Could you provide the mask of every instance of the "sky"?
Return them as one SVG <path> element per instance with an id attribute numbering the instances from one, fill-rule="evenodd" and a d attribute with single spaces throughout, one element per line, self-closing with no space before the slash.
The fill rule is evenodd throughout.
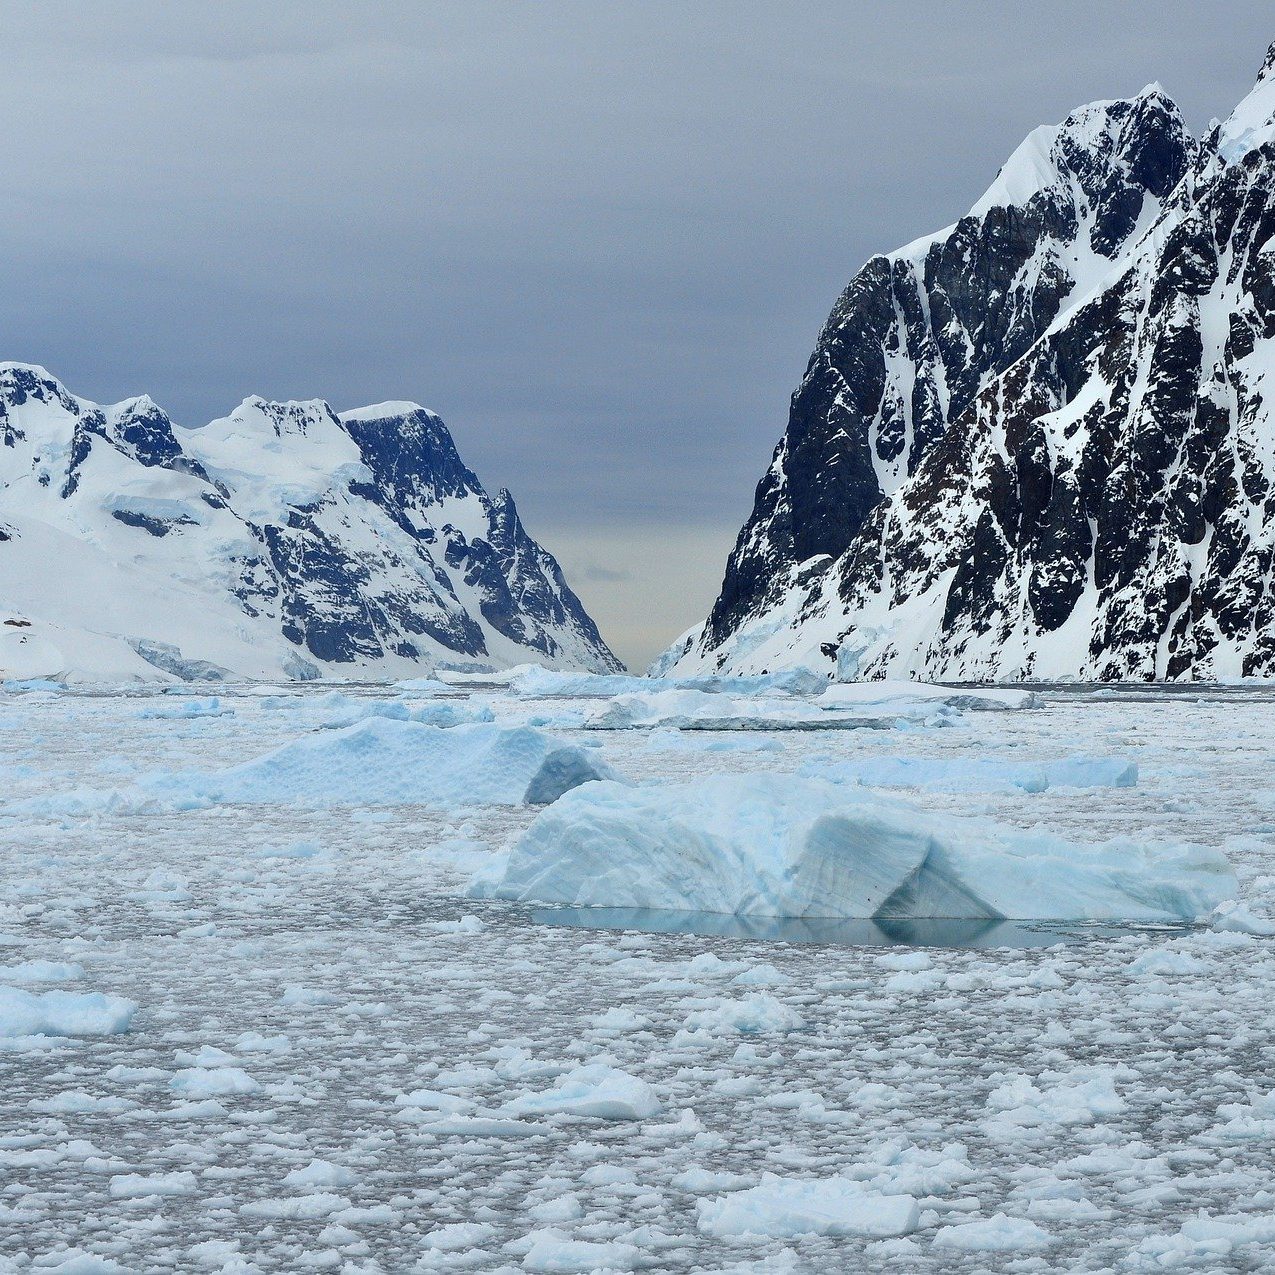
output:
<path id="1" fill-rule="evenodd" d="M 327 399 L 337 410 L 389 399 L 415 399 L 439 412 L 486 487 L 509 486 L 529 531 L 554 553 L 615 651 L 635 669 L 706 614 L 824 317 L 864 260 L 958 219 L 1026 133 L 1089 100 L 1127 95 L 1158 79 L 1198 132 L 1249 89 L 1275 30 L 1268 5 L 1169 3 L 665 3 L 326 3 L 0 1 L 6 52 L 0 104 L 8 138 L 0 210 L 7 301 L 0 308 L 0 356 L 43 364 L 77 394 L 104 403 L 146 391 L 187 426 L 222 416 L 246 396 Z"/>

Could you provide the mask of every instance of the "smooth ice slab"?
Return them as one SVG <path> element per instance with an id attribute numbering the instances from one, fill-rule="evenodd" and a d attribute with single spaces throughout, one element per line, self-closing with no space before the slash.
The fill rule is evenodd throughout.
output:
<path id="1" fill-rule="evenodd" d="M 1043 792 L 1051 788 L 1124 788 L 1136 786 L 1138 778 L 1137 762 L 1118 758 L 1076 758 L 1029 762 L 1007 761 L 991 758 L 962 756 L 938 757 L 868 756 L 830 763 L 814 760 L 801 767 L 802 775 L 875 787 L 900 788 L 911 787 L 933 791 L 962 792 Z"/>
<path id="2" fill-rule="evenodd" d="M 877 1239 L 904 1235 L 918 1229 L 920 1210 L 915 1197 L 905 1194 L 882 1195 L 849 1178 L 795 1179 L 765 1173 L 759 1185 L 711 1200 L 698 1202 L 698 1230 L 715 1238 L 762 1237 L 790 1237 L 807 1235 L 860 1236 Z"/>
<path id="3" fill-rule="evenodd" d="M 12 986 L 0 986 L 0 1038 L 15 1038 L 41 1036 L 62 1037 L 108 1036 L 125 1032 L 137 1008 L 136 1003 L 117 996 L 56 990 L 42 993 L 32 993 Z"/>
<path id="4" fill-rule="evenodd" d="M 579 1067 L 563 1076 L 547 1091 L 525 1094 L 505 1104 L 504 1112 L 513 1115 L 539 1115 L 562 1114 L 593 1117 L 611 1120 L 640 1120 L 660 1114 L 661 1104 L 652 1087 L 640 1078 L 601 1063 L 593 1063 Z"/>
<path id="5" fill-rule="evenodd" d="M 652 693 L 670 690 L 690 690 L 746 696 L 762 694 L 816 695 L 828 686 L 826 675 L 799 668 L 780 671 L 773 674 L 749 676 L 724 675 L 666 679 L 617 674 L 595 674 L 586 672 L 548 670 L 537 665 L 516 670 L 509 682 L 510 689 L 522 698 L 587 698 L 610 697 L 630 693 Z"/>
<path id="6" fill-rule="evenodd" d="M 818 702 L 826 707 L 891 710 L 903 710 L 920 705 L 979 711 L 1012 711 L 1041 706 L 1042 701 L 1036 693 L 1025 689 L 1000 687 L 953 687 L 903 679 L 838 683 L 831 684 L 818 696 Z"/>
<path id="7" fill-rule="evenodd" d="M 605 782 L 571 791 L 539 815 L 503 863 L 475 880 L 470 891 L 480 896 L 581 906 L 637 908 L 785 917 L 941 917 L 1100 920 L 1194 919 L 1235 894 L 1236 878 L 1223 854 L 1197 846 L 1145 846 L 1123 841 L 1088 846 L 971 820 L 939 820 L 879 794 L 789 775 L 719 776 L 690 783 L 633 788 Z"/>
<path id="8" fill-rule="evenodd" d="M 592 749 L 576 747 L 530 727 L 505 728 L 484 723 L 446 727 L 375 717 L 345 728 L 300 737 L 254 760 L 211 774 L 157 774 L 140 781 L 139 788 L 156 797 L 242 803 L 293 803 L 312 806 L 419 804 L 447 808 L 486 804 L 509 805 L 549 803 L 571 787 L 592 780 L 618 778 Z"/>
<path id="9" fill-rule="evenodd" d="M 590 729 L 642 729 L 658 727 L 685 730 L 744 730 L 755 731 L 840 729 L 881 724 L 873 717 L 829 711 L 817 706 L 817 701 L 805 701 L 786 696 L 755 697 L 731 695 L 724 692 L 689 689 L 658 689 L 647 692 L 618 695 L 583 723 Z"/>

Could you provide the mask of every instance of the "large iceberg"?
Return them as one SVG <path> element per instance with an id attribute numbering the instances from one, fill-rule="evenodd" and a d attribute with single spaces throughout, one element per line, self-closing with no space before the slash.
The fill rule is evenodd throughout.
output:
<path id="1" fill-rule="evenodd" d="M 502 863 L 470 885 L 475 896 L 582 906 L 660 909 L 779 917 L 912 918 L 916 917 L 1120 920 L 1195 919 L 1235 893 L 1236 878 L 1222 853 L 1195 846 L 1145 846 L 1122 840 L 1085 847 L 1042 834 L 968 820 L 938 819 L 872 791 L 783 775 L 718 776 L 681 784 L 635 787 L 606 782 L 575 789 L 542 811 Z"/>
<path id="2" fill-rule="evenodd" d="M 486 723 L 443 727 L 374 716 L 343 729 L 325 730 L 293 740 L 254 760 L 214 773 L 158 773 L 139 780 L 138 788 L 151 797 L 238 803 L 292 803 L 317 807 L 417 804 L 447 808 L 458 806 L 540 804 L 550 803 L 573 786 L 593 780 L 618 778 L 593 749 L 573 746 L 531 727 L 504 728 Z"/>

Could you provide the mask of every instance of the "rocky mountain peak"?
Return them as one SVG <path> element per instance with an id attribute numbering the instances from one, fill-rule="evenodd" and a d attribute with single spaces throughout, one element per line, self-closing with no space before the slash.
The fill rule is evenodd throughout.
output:
<path id="1" fill-rule="evenodd" d="M 988 383 L 1017 360 L 1110 272 L 1121 251 L 1160 215 L 1171 193 L 1194 161 L 1195 145 L 1177 109 L 1156 85 L 1133 98 L 1092 103 L 1072 113 L 1062 124 L 1037 129 L 1016 149 L 980 200 L 955 225 L 867 263 L 834 306 L 792 402 L 788 428 L 756 493 L 754 508 L 728 564 L 721 594 L 707 623 L 707 643 L 725 641 L 745 617 L 779 601 L 794 587 L 796 576 L 816 573 L 845 553 L 879 504 L 914 476 L 925 456 Z"/>
<path id="2" fill-rule="evenodd" d="M 1258 74 L 1257 81 L 1259 84 L 1272 76 L 1275 72 L 1275 42 L 1273 42 L 1269 48 Z"/>
<path id="3" fill-rule="evenodd" d="M 969 215 L 942 232 L 867 263 L 834 308 L 793 402 L 789 425 L 727 567 L 721 595 L 705 626 L 673 656 L 677 670 L 729 669 L 745 673 L 800 662 L 845 676 L 1175 678 L 1275 672 L 1275 431 L 1266 372 L 1275 362 L 1275 80 L 1269 55 L 1258 85 L 1200 147 L 1188 134 L 1174 103 L 1154 84 L 1130 99 L 1091 104 L 1028 137 Z"/>

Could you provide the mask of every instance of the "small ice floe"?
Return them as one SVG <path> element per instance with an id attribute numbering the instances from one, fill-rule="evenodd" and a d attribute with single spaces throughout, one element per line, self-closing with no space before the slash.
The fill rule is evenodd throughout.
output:
<path id="1" fill-rule="evenodd" d="M 197 1189 L 197 1181 L 194 1173 L 188 1170 L 164 1174 L 145 1175 L 137 1174 L 122 1174 L 111 1177 L 108 1194 L 114 1199 L 133 1199 L 154 1196 L 174 1197 L 194 1194 Z"/>
<path id="2" fill-rule="evenodd" d="M 219 697 L 207 698 L 184 698 L 175 703 L 168 702 L 142 708 L 136 715 L 141 720 L 177 720 L 229 716 L 234 715 L 234 709 L 230 705 L 225 705 Z"/>
<path id="3" fill-rule="evenodd" d="M 440 693 L 445 693 L 451 690 L 447 683 L 433 677 L 418 677 L 396 681 L 393 685 L 395 689 L 413 695 L 432 695 Z"/>
<path id="4" fill-rule="evenodd" d="M 827 730 L 880 724 L 875 719 L 826 711 L 815 703 L 788 697 L 750 697 L 687 689 L 636 692 L 617 696 L 585 721 L 585 728 L 611 730 L 662 728 L 682 730 L 737 731 Z"/>
<path id="5" fill-rule="evenodd" d="M 516 1254 L 522 1252 L 521 1269 L 536 1275 L 591 1275 L 595 1272 L 615 1272 L 636 1270 L 642 1262 L 643 1254 L 635 1245 L 617 1241 L 596 1241 L 577 1239 L 556 1228 L 545 1228 L 530 1233 L 521 1240 L 505 1246 L 507 1250 Z"/>
<path id="6" fill-rule="evenodd" d="M 646 738 L 645 745 L 648 750 L 659 752 L 765 753 L 784 752 L 786 746 L 777 739 L 768 737 L 716 738 L 702 732 L 684 732 L 673 729 L 658 729 L 651 732 Z"/>
<path id="7" fill-rule="evenodd" d="M 804 1024 L 801 1015 L 790 1006 L 767 993 L 760 992 L 734 999 L 724 998 L 705 1008 L 694 1010 L 684 1022 L 684 1030 L 704 1032 L 712 1036 L 779 1034 L 800 1030 Z"/>
<path id="8" fill-rule="evenodd" d="M 853 1236 L 877 1239 L 905 1235 L 917 1230 L 921 1220 L 917 1199 L 908 1194 L 881 1194 L 863 1183 L 839 1176 L 816 1179 L 791 1178 L 765 1173 L 756 1186 L 697 1203 L 699 1232 L 719 1239 L 788 1237 L 808 1235 Z"/>
<path id="9" fill-rule="evenodd" d="M 32 959 L 13 966 L 0 966 L 0 982 L 8 984 L 56 983 L 79 980 L 85 976 L 84 967 L 76 963 L 56 962 L 40 959 Z"/>
<path id="10" fill-rule="evenodd" d="M 593 674 L 585 672 L 547 670 L 539 666 L 523 666 L 509 681 L 510 690 L 521 698 L 609 698 L 626 694 L 684 690 L 742 696 L 785 694 L 803 696 L 816 695 L 828 686 L 827 676 L 801 667 L 763 675 L 709 675 L 674 679 L 616 674 Z"/>
<path id="11" fill-rule="evenodd" d="M 312 1159 L 308 1165 L 290 1171 L 284 1178 L 284 1185 L 293 1187 L 320 1188 L 342 1187 L 354 1184 L 357 1179 L 353 1171 L 344 1166 L 320 1159 Z"/>
<path id="12" fill-rule="evenodd" d="M 488 1223 L 466 1223 L 462 1222 L 441 1225 L 427 1232 L 422 1238 L 422 1245 L 426 1250 L 447 1253 L 457 1253 L 480 1247 L 496 1235 L 496 1229 Z"/>
<path id="13" fill-rule="evenodd" d="M 524 1094 L 506 1103 L 502 1109 L 505 1114 L 535 1116 L 557 1114 L 594 1117 L 609 1120 L 640 1120 L 659 1115 L 662 1106 L 653 1088 L 640 1078 L 601 1063 L 592 1063 L 576 1068 L 560 1078 L 552 1088 L 540 1092 Z"/>
<path id="14" fill-rule="evenodd" d="M 687 783 L 634 787 L 604 782 L 575 789 L 541 813 L 508 855 L 470 882 L 472 896 L 607 908 L 637 908 L 779 917 L 1101 919 L 1136 920 L 1195 919 L 1235 894 L 1236 878 L 1221 852 L 1196 846 L 1151 846 L 1122 841 L 1088 845 L 978 821 L 936 817 L 871 791 L 785 775 L 715 776 Z"/>
<path id="15" fill-rule="evenodd" d="M 996 1213 L 991 1217 L 940 1227 L 933 1237 L 933 1247 L 961 1252 L 999 1252 L 1032 1251 L 1047 1247 L 1053 1242 L 1049 1233 L 1030 1219 L 1012 1217 L 1003 1213 Z"/>
<path id="16" fill-rule="evenodd" d="M 1210 928 L 1216 931 L 1263 936 L 1275 935 L 1275 921 L 1254 914 L 1246 904 L 1233 899 L 1227 899 L 1216 906 L 1208 917 Z"/>
<path id="17" fill-rule="evenodd" d="M 1269 1142 L 1275 1135 L 1275 1090 L 1261 1093 L 1254 1090 L 1248 1103 L 1225 1103 L 1216 1108 L 1221 1122 L 1209 1130 L 1202 1140 L 1214 1144 L 1228 1144 L 1252 1142 Z"/>
<path id="18" fill-rule="evenodd" d="M 228 1096 L 238 1096 L 254 1094 L 260 1090 L 260 1084 L 243 1069 L 233 1066 L 185 1068 L 176 1072 L 168 1083 L 174 1091 L 188 1099 L 199 1099 Z"/>
<path id="19" fill-rule="evenodd" d="M 1151 1234 L 1143 1238 L 1127 1257 L 1125 1263 L 1129 1268 L 1159 1271 L 1169 1269 L 1203 1269 L 1214 1271 L 1241 1269 L 1254 1261 L 1252 1251 L 1233 1255 L 1233 1250 L 1242 1246 L 1275 1242 L 1275 1220 L 1266 1212 L 1214 1215 L 1202 1208 L 1182 1223 L 1176 1232 Z"/>
<path id="20" fill-rule="evenodd" d="M 93 993 L 76 993 L 57 990 L 35 993 L 11 986 L 0 986 L 0 1040 L 17 1040 L 28 1037 L 56 1037 L 73 1038 L 117 1035 L 126 1031 L 138 1007 L 135 1003 L 122 997 Z"/>
<path id="21" fill-rule="evenodd" d="M 1000 1082 L 988 1097 L 987 1106 L 991 1114 L 985 1126 L 990 1135 L 999 1138 L 1030 1136 L 1031 1131 L 1092 1124 L 1099 1119 L 1119 1115 L 1127 1105 L 1115 1088 L 1115 1072 L 1109 1067 L 1091 1067 L 1071 1073 L 1048 1071 L 1039 1076 L 1040 1086 L 1025 1075 L 999 1073 L 991 1079 Z"/>

